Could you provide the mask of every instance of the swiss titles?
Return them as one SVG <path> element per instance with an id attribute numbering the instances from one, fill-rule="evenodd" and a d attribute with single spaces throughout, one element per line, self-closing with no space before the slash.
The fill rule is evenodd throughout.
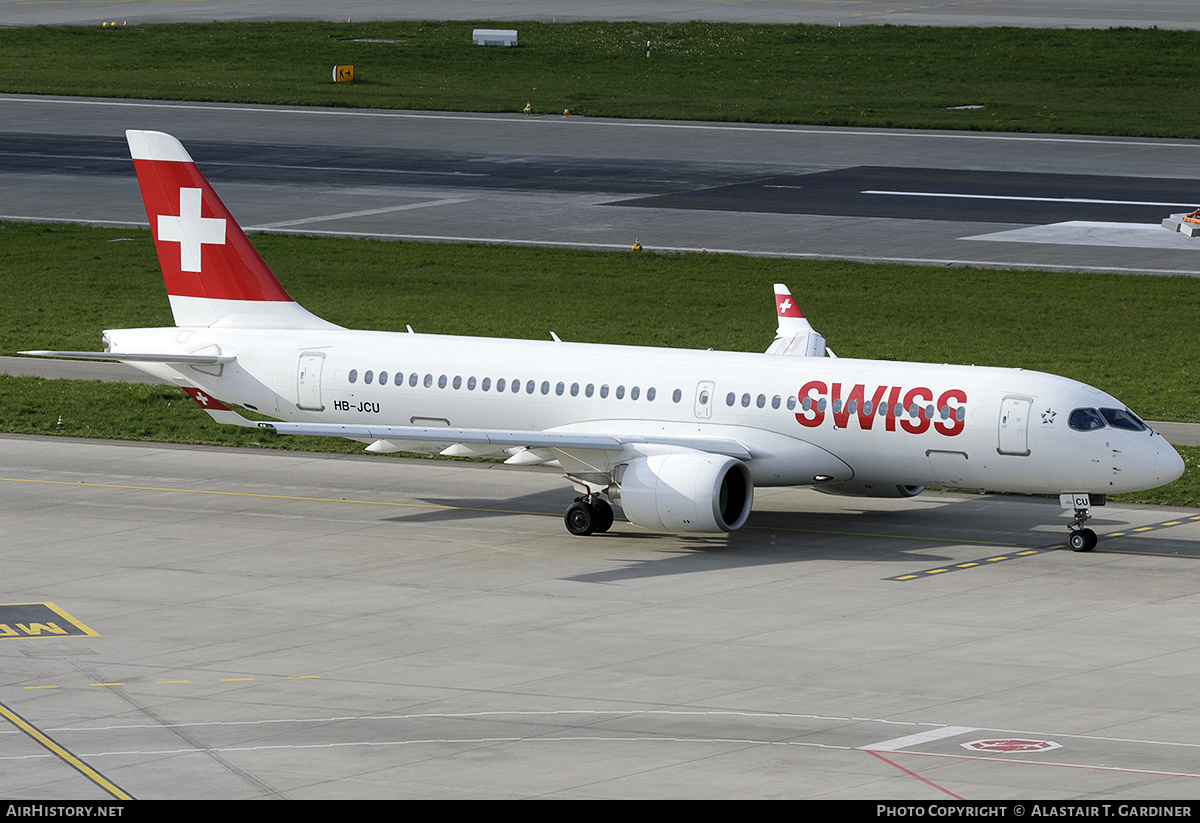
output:
<path id="1" fill-rule="evenodd" d="M 810 428 L 820 427 L 829 416 L 836 428 L 843 429 L 855 426 L 864 431 L 879 427 L 888 432 L 899 431 L 911 434 L 923 434 L 931 428 L 938 433 L 947 436 L 956 436 L 964 430 L 966 393 L 964 389 L 948 389 L 936 394 L 932 389 L 922 386 L 907 389 L 897 386 L 877 386 L 869 390 L 865 384 L 855 384 L 847 389 L 839 382 L 829 384 L 814 379 L 803 385 L 797 394 L 801 409 L 794 415 L 800 425 Z"/>

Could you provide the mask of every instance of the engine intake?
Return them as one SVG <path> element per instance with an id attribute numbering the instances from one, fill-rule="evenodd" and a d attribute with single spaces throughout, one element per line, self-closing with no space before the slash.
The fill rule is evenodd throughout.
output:
<path id="1" fill-rule="evenodd" d="M 750 471 L 746 464 L 731 457 L 701 453 L 677 453 L 639 458 L 629 462 L 620 478 L 614 499 L 622 508 L 629 521 L 643 528 L 674 533 L 699 532 L 729 532 L 740 528 L 748 518 L 753 503 L 753 483 Z"/>

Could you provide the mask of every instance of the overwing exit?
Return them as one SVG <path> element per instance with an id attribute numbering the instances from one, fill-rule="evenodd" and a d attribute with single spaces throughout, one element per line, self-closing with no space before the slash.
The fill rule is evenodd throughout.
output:
<path id="1" fill-rule="evenodd" d="M 176 327 L 105 330 L 102 352 L 23 352 L 29 354 L 119 360 L 182 387 L 218 422 L 362 441 L 370 452 L 402 451 L 504 458 L 511 465 L 558 465 L 578 494 L 565 513 L 567 530 L 582 536 L 610 529 L 616 504 L 634 526 L 670 533 L 734 531 L 749 518 L 755 486 L 808 486 L 825 493 L 871 497 L 912 497 L 929 485 L 1057 495 L 1074 514 L 1068 540 L 1075 550 L 1093 549 L 1098 538 L 1084 523 L 1106 494 L 1152 488 L 1180 477 L 1184 462 L 1168 443 L 1116 398 L 1073 379 L 1015 369 L 834 358 L 783 285 L 775 285 L 777 336 L 765 354 L 497 339 L 349 330 L 312 315 L 291 299 L 176 138 L 157 131 L 126 132 Z M 233 405 L 261 412 L 278 422 L 251 424 Z"/>

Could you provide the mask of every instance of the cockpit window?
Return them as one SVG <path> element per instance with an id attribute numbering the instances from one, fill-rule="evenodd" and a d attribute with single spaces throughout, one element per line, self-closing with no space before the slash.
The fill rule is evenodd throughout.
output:
<path id="1" fill-rule="evenodd" d="M 1127 409 L 1100 408 L 1100 411 L 1107 423 L 1114 428 L 1135 431 L 1144 431 L 1148 427 L 1133 413 Z"/>
<path id="2" fill-rule="evenodd" d="M 1070 428 L 1082 431 L 1089 431 L 1106 427 L 1104 419 L 1096 409 L 1086 408 L 1072 410 L 1068 422 Z"/>

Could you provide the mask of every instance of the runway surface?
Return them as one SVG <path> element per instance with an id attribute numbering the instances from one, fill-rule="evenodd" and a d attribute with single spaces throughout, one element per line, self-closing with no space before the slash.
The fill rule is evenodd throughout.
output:
<path id="1" fill-rule="evenodd" d="M 307 0 L 97 0 L 0 0 L 0 25 L 97 25 L 104 21 L 127 21 L 131 23 L 288 20 L 447 20 L 538 21 L 619 20 L 682 22 L 697 20 L 763 23 L 805 23 L 836 26 L 871 24 L 961 26 L 1086 27 L 1102 28 L 1121 26 L 1190 29 L 1200 27 L 1200 11 L 1191 0 L 1089 0 L 1087 4 L 1066 5 L 1056 0 L 962 0 L 950 3 L 911 4 L 860 0 L 607 0 L 603 3 L 559 0 L 409 0 L 401 4 L 384 0 L 344 0 L 334 6 Z"/>
<path id="2" fill-rule="evenodd" d="M 54 754 L 13 725 L 0 729 L 0 794 L 11 800 L 70 798 L 612 797 L 1015 798 L 1195 798 L 1200 783 L 1200 718 L 1194 684 L 1200 675 L 1197 578 L 1200 513 L 1111 505 L 1095 511 L 1101 546 L 1085 556 L 1060 549 L 1067 519 L 1052 501 L 936 494 L 903 501 L 860 501 L 786 489 L 761 492 L 748 527 L 730 536 L 685 538 L 647 534 L 620 522 L 605 537 L 569 538 L 560 517 L 570 491 L 554 472 L 435 461 L 236 451 L 0 435 L 5 603 L 54 605 L 0 611 L 1 709 L 62 748 Z"/>
<path id="3" fill-rule="evenodd" d="M 316 109 L 0 96 L 0 183 L 6 194 L 0 219 L 57 220 L 143 226 L 145 218 L 122 134 L 126 128 L 154 128 L 179 136 L 244 226 L 262 230 L 409 239 L 626 249 L 637 239 L 648 249 L 960 265 L 1194 275 L 1200 268 L 1200 243 L 1161 228 L 1161 218 L 1200 204 L 1199 141 L 903 131 L 498 115 Z"/>

